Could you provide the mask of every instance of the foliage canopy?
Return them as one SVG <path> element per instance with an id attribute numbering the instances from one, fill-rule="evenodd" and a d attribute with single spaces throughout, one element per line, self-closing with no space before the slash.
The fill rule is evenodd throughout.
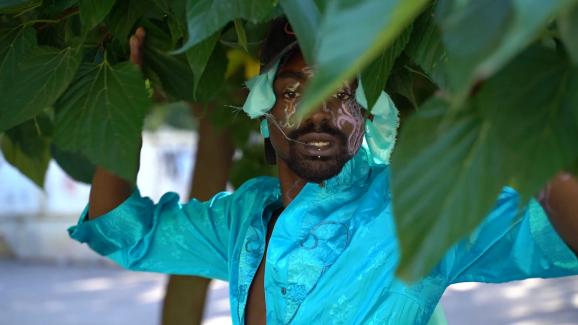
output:
<path id="1" fill-rule="evenodd" d="M 451 245 L 472 231 L 491 209 L 502 186 L 513 185 L 527 201 L 559 170 L 566 169 L 578 173 L 578 0 L 361 0 L 357 1 L 245 0 L 6 0 L 0 2 L 0 117 L 1 147 L 6 159 L 41 187 L 51 156 L 74 178 L 86 181 L 94 163 L 103 166 L 130 180 L 135 176 L 142 123 L 152 104 L 151 92 L 161 93 L 165 101 L 194 101 L 219 107 L 216 121 L 236 131 L 240 143 L 248 136 L 247 126 L 226 105 L 240 105 L 240 85 L 251 73 L 238 73 L 239 67 L 255 56 L 271 19 L 286 14 L 300 42 L 306 60 L 318 70 L 302 101 L 301 114 L 307 114 L 344 80 L 361 74 L 367 99 L 373 104 L 384 87 L 403 111 L 415 111 L 403 125 L 391 167 L 394 207 L 402 254 L 398 275 L 411 280 L 427 273 Z M 128 63 L 128 37 L 138 25 L 148 30 L 143 72 Z M 259 167 L 245 163 L 253 173 Z"/>

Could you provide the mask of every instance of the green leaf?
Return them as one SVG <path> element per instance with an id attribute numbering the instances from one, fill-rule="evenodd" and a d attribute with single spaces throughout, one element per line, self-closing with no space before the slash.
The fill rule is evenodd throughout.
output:
<path id="1" fill-rule="evenodd" d="M 61 50 L 47 47 L 36 47 L 33 31 L 29 29 L 15 34 L 5 34 L 0 36 L 0 93 L 5 95 L 0 96 L 0 131 L 8 129 L 25 121 L 35 116 L 45 108 L 51 106 L 64 91 L 72 79 L 78 67 L 78 51 L 69 47 Z"/>
<path id="2" fill-rule="evenodd" d="M 559 23 L 560 34 L 563 41 L 575 65 L 578 65 L 578 37 L 577 39 L 578 31 L 578 4 L 572 8 L 561 13 L 558 21 Z"/>
<path id="3" fill-rule="evenodd" d="M 402 130 L 392 162 L 392 184 L 394 203 L 394 214 L 399 235 L 402 256 L 397 274 L 404 279 L 413 281 L 429 273 L 449 247 L 456 241 L 474 229 L 493 204 L 505 180 L 499 165 L 500 153 L 491 132 L 491 126 L 476 114 L 473 107 L 464 108 L 463 112 L 449 123 L 443 123 L 448 111 L 448 104 L 436 98 L 429 102 L 407 121 Z"/>
<path id="4" fill-rule="evenodd" d="M 1 1 L 0 2 L 0 7 L 1 9 L 13 7 L 20 6 L 27 3 L 28 2 L 32 2 L 28 0 L 3 0 Z"/>
<path id="5" fill-rule="evenodd" d="M 451 64 L 448 64 L 448 75 L 458 103 L 465 98 L 472 86 L 480 80 L 484 80 L 495 73 L 531 43 L 556 16 L 577 2 L 576 0 L 553 0 L 549 1 L 535 0 L 486 0 L 462 2 L 457 0 L 439 1 L 444 10 L 440 10 L 439 20 L 443 34 L 443 38 Z"/>
<path id="6" fill-rule="evenodd" d="M 526 51 L 484 85 L 478 94 L 464 103 L 455 113 L 450 114 L 449 104 L 438 99 L 433 99 L 411 117 L 402 130 L 392 162 L 392 182 L 395 216 L 400 240 L 402 255 L 398 272 L 402 278 L 413 280 L 428 274 L 452 244 L 471 232 L 490 211 L 502 186 L 515 183 L 523 198 L 527 199 L 536 192 L 556 173 L 578 158 L 578 148 L 575 144 L 578 134 L 578 72 L 555 51 L 536 47 Z"/>
<path id="7" fill-rule="evenodd" d="M 250 22 L 255 23 L 261 22 L 269 17 L 275 6 L 275 1 L 263 0 L 188 0 L 186 13 L 187 13 L 188 38 L 181 48 L 177 50 L 178 53 L 183 52 L 204 40 L 217 32 L 228 23 L 237 19 L 244 19 Z"/>
<path id="8" fill-rule="evenodd" d="M 208 38 L 186 51 L 186 56 L 194 76 L 194 94 L 196 94 L 199 83 L 203 75 L 211 57 L 214 51 L 220 36 L 220 33 L 216 33 Z"/>
<path id="9" fill-rule="evenodd" d="M 578 177 L 578 161 L 577 159 L 574 163 L 569 166 L 566 170 L 568 170 L 574 177 Z"/>
<path id="10" fill-rule="evenodd" d="M 494 133 L 501 139 L 500 143 L 510 155 L 507 161 L 510 175 L 523 197 L 528 198 L 538 192 L 548 180 L 578 157 L 578 147 L 575 142 L 578 137 L 578 68 L 572 66 L 567 60 L 554 50 L 534 46 L 518 57 L 480 91 L 479 100 L 484 109 L 483 113 L 486 119 L 491 119 L 496 128 Z M 516 85 L 515 91 L 512 91 L 512 85 Z"/>
<path id="11" fill-rule="evenodd" d="M 401 96 L 407 100 L 411 104 L 409 108 L 416 110 L 419 105 L 419 100 L 415 92 L 414 87 L 417 83 L 413 72 L 408 69 L 410 68 L 404 66 L 395 70 L 394 70 L 388 80 L 386 87 L 386 91 L 390 96 L 394 97 L 397 95 Z M 397 108 L 399 109 L 402 114 L 404 107 L 400 107 L 400 104 L 396 103 Z"/>
<path id="12" fill-rule="evenodd" d="M 151 70 L 157 76 L 161 83 L 164 90 L 170 95 L 180 100 L 194 101 L 194 89 L 195 79 L 190 67 L 184 55 L 173 55 L 163 51 L 153 46 L 154 42 L 153 35 L 147 34 L 147 42 L 145 42 L 144 61 L 145 74 L 150 74 Z M 167 40 L 169 36 L 165 35 Z"/>
<path id="13" fill-rule="evenodd" d="M 370 111 L 382 92 L 398 57 L 403 51 L 409 40 L 412 29 L 410 25 L 391 46 L 384 51 L 380 56 L 364 69 L 361 78 L 363 85 L 363 89 L 368 102 L 368 107 Z"/>
<path id="14" fill-rule="evenodd" d="M 1 139 L 1 146 L 3 154 L 6 160 L 41 188 L 43 188 L 46 173 L 50 159 L 50 153 L 49 148 L 51 128 L 50 120 L 45 115 L 40 115 L 39 117 L 25 122 L 7 131 Z"/>
<path id="15" fill-rule="evenodd" d="M 80 18 L 84 28 L 84 30 L 89 31 L 103 21 L 103 20 L 110 11 L 115 4 L 115 0 L 80 0 Z"/>
<path id="16" fill-rule="evenodd" d="M 143 79 L 137 67 L 127 62 L 112 66 L 106 60 L 100 64 L 83 64 L 71 86 L 56 104 L 56 113 L 55 122 L 56 128 L 54 141 L 62 150 L 75 152 L 79 152 L 92 162 L 114 172 L 125 179 L 131 181 L 135 181 L 139 158 L 140 138 L 144 117 L 150 105 Z"/>
<path id="17" fill-rule="evenodd" d="M 122 1 L 117 1 L 107 18 L 107 25 L 110 31 L 117 39 L 122 41 L 125 40 L 128 42 L 129 35 L 134 28 L 136 23 L 149 9 L 153 5 L 147 0 L 120 0 Z"/>
<path id="18" fill-rule="evenodd" d="M 77 152 L 70 152 L 61 150 L 57 146 L 53 145 L 49 148 L 53 158 L 64 171 L 72 178 L 77 181 L 88 184 L 91 184 L 96 167 L 93 163 L 88 160 L 85 156 Z"/>
<path id="19" fill-rule="evenodd" d="M 346 7 L 340 7 L 334 2 L 328 3 L 327 8 L 323 15 L 322 22 L 319 27 L 318 46 L 315 57 L 318 70 L 305 92 L 297 118 L 301 118 L 306 115 L 341 85 L 342 81 L 352 77 L 379 55 L 382 50 L 389 47 L 423 9 L 429 1 L 425 0 L 410 1 L 392 0 L 367 0 L 348 3 Z"/>
<path id="20" fill-rule="evenodd" d="M 0 0 L 0 14 L 16 14 L 30 10 L 31 10 L 42 5 L 42 0 Z"/>
<path id="21" fill-rule="evenodd" d="M 315 2 L 311 1 L 291 0 L 281 1 L 282 8 L 290 23 L 293 30 L 296 34 L 300 48 L 306 61 L 310 64 L 315 63 L 315 54 L 317 43 L 317 32 L 319 28 L 321 18 L 321 14 L 319 9 Z"/>
<path id="22" fill-rule="evenodd" d="M 246 32 L 242 22 L 239 18 L 234 21 L 234 25 L 237 36 L 238 41 L 241 47 L 247 52 L 248 52 L 248 44 Z"/>
<path id="23" fill-rule="evenodd" d="M 417 19 L 413 26 L 413 31 L 410 40 L 405 49 L 405 53 L 422 69 L 433 82 L 441 88 L 446 88 L 447 84 L 447 78 L 445 73 L 447 61 L 447 52 L 443 44 L 440 30 L 435 21 L 433 10 L 427 10 Z"/>
<path id="24" fill-rule="evenodd" d="M 228 62 L 225 50 L 222 46 L 216 46 L 205 67 L 199 81 L 195 85 L 195 97 L 197 101 L 203 102 L 207 102 L 215 100 L 217 95 L 219 95 L 225 82 L 225 76 Z"/>

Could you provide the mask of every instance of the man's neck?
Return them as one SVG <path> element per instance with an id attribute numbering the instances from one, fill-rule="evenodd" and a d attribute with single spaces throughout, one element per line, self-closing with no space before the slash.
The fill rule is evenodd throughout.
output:
<path id="1" fill-rule="evenodd" d="M 299 193 L 305 185 L 307 181 L 300 177 L 291 170 L 282 159 L 277 159 L 278 165 L 278 170 L 280 183 L 282 194 L 282 198 L 284 207 L 287 207 L 292 201 Z"/>

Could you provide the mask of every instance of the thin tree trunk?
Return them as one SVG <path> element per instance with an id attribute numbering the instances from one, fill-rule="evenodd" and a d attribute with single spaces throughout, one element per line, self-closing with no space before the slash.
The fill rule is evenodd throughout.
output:
<path id="1" fill-rule="evenodd" d="M 231 168 L 234 147 L 231 135 L 228 130 L 219 130 L 213 126 L 208 118 L 202 116 L 203 112 L 202 108 L 195 106 L 191 108 L 193 112 L 199 119 L 198 139 L 195 168 L 194 168 L 190 193 L 190 198 L 196 198 L 200 200 L 208 200 L 215 194 L 225 189 Z M 169 279 L 163 306 L 162 325 L 190 325 L 201 324 L 207 292 L 210 280 L 198 277 L 173 275 Z"/>

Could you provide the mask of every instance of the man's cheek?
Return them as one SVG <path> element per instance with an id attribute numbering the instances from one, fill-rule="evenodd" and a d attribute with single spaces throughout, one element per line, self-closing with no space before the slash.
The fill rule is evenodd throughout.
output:
<path id="1" fill-rule="evenodd" d="M 296 112 L 298 108 L 299 102 L 297 101 L 286 101 L 284 104 L 283 109 L 282 126 L 285 128 L 291 128 L 295 129 L 300 127 L 302 120 L 297 118 Z"/>
<path id="2" fill-rule="evenodd" d="M 346 123 L 350 125 L 351 131 L 349 136 L 347 146 L 348 152 L 351 156 L 356 153 L 362 143 L 364 131 L 364 119 L 359 106 L 351 102 L 347 104 L 343 103 L 343 112 L 339 115 L 342 116 L 343 122 L 341 123 Z"/>

